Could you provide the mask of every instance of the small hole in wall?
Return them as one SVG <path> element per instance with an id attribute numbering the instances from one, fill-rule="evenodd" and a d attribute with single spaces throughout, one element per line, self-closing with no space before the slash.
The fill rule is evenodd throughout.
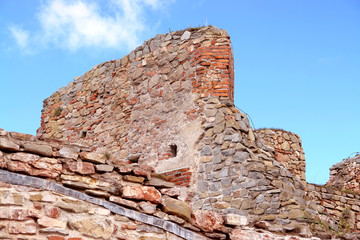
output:
<path id="1" fill-rule="evenodd" d="M 177 155 L 177 145 L 173 144 L 171 145 L 170 146 L 170 152 L 172 157 L 176 157 Z"/>
<path id="2" fill-rule="evenodd" d="M 81 134 L 81 138 L 85 138 L 87 133 L 86 131 L 82 131 Z"/>

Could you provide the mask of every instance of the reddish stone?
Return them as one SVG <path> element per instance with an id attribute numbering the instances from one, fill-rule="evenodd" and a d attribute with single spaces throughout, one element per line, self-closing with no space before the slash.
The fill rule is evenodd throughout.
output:
<path id="1" fill-rule="evenodd" d="M 82 240 L 82 238 L 78 237 L 74 237 L 72 238 L 68 238 L 68 240 Z"/>
<path id="2" fill-rule="evenodd" d="M 148 177 L 148 172 L 144 170 L 138 169 L 134 169 L 133 171 L 134 175 L 139 176 L 141 176 Z"/>
<path id="3" fill-rule="evenodd" d="M 126 224 L 122 224 L 122 229 L 132 230 L 136 230 L 137 226 L 136 225 Z"/>
<path id="4" fill-rule="evenodd" d="M 33 204 L 35 209 L 40 210 L 42 209 L 43 205 L 39 203 L 34 202 Z"/>
<path id="5" fill-rule="evenodd" d="M 221 214 L 210 211 L 195 211 L 193 217 L 194 215 L 193 221 L 194 219 L 194 224 L 201 229 L 206 232 L 212 232 L 215 230 L 220 230 L 222 226 L 224 221 L 221 215 Z"/>
<path id="6" fill-rule="evenodd" d="M 60 215 L 60 210 L 59 208 L 50 206 L 51 207 L 47 207 L 45 210 L 45 215 L 52 218 L 58 218 Z"/>
<path id="7" fill-rule="evenodd" d="M 79 174 L 88 175 L 93 174 L 95 173 L 95 169 L 93 164 L 92 163 L 84 162 L 78 161 L 80 162 L 73 161 L 69 161 L 71 162 L 66 162 L 64 166 L 65 166 L 66 169 L 72 172 L 81 173 Z"/>
<path id="8" fill-rule="evenodd" d="M 65 238 L 61 236 L 48 236 L 48 240 L 65 240 Z"/>
<path id="9" fill-rule="evenodd" d="M 144 200 L 149 201 L 155 203 L 160 203 L 161 201 L 161 195 L 159 191 L 153 187 L 143 186 L 125 186 L 122 191 L 122 197 L 127 198 L 133 199 Z"/>
<path id="10" fill-rule="evenodd" d="M 277 151 L 275 153 L 275 157 L 277 161 L 282 162 L 286 162 L 290 160 L 289 155 L 281 153 Z"/>

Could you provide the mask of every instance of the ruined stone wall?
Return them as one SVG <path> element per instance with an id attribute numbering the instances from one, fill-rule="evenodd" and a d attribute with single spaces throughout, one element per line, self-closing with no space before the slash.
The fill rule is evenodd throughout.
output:
<path id="1" fill-rule="evenodd" d="M 190 208 L 188 204 L 181 200 L 181 191 L 172 183 L 165 180 L 166 176 L 153 173 L 139 167 L 139 164 L 133 162 L 115 166 L 102 154 L 90 152 L 88 148 L 77 145 L 71 145 L 55 140 L 42 141 L 31 135 L 5 131 L 0 128 L 0 237 L 4 239 L 37 239 L 60 240 L 101 239 L 208 239 L 245 239 L 243 237 L 263 239 L 279 239 L 280 237 L 265 230 L 258 231 L 253 228 L 243 227 L 249 224 L 247 217 L 234 213 L 221 213 L 214 211 L 205 211 Z M 289 236 L 288 239 L 304 239 L 299 237 Z M 268 230 L 274 230 L 270 226 Z"/>
<path id="2" fill-rule="evenodd" d="M 13 239 L 14 236 L 33 237 L 37 239 L 70 239 L 78 237 L 85 239 L 140 239 L 152 236 L 155 239 L 163 239 L 166 235 L 170 239 L 176 239 L 180 237 L 188 239 L 197 239 L 202 237 L 186 228 L 202 229 L 202 223 L 197 224 L 192 222 L 192 209 L 185 203 L 177 198 L 181 195 L 179 188 L 174 187 L 173 183 L 166 181 L 166 177 L 150 172 L 133 162 L 115 166 L 103 154 L 91 152 L 85 147 L 78 145 L 71 145 L 55 140 L 42 141 L 31 135 L 5 131 L 0 128 L 0 202 L 0 235 L 2 239 Z"/>
<path id="3" fill-rule="evenodd" d="M 265 144 L 273 150 L 275 155 L 275 159 L 278 161 L 292 173 L 296 176 L 305 184 L 306 182 L 306 168 L 305 155 L 300 137 L 297 134 L 279 129 L 259 129 L 254 131 L 260 136 L 258 137 L 264 140 Z"/>
<path id="4" fill-rule="evenodd" d="M 325 239 L 335 235 L 350 235 L 347 239 L 357 239 L 353 236 L 351 237 L 351 232 L 358 232 L 360 229 L 360 194 L 343 190 L 329 186 L 321 186 L 313 184 L 308 184 L 307 188 L 308 206 L 319 214 L 317 217 L 313 218 L 306 216 L 314 229 L 322 230 L 323 232 L 320 236 Z"/>
<path id="5" fill-rule="evenodd" d="M 254 133 L 245 114 L 241 113 L 231 102 L 225 102 L 218 99 L 203 99 L 204 110 L 202 115 L 204 134 L 197 145 L 201 157 L 197 174 L 197 189 L 191 200 L 193 209 L 210 210 L 225 214 L 232 213 L 246 217 L 248 224 L 257 224 L 262 221 L 266 221 L 266 228 L 279 232 L 300 232 L 304 236 L 312 236 L 307 224 L 301 221 L 306 214 L 317 214 L 307 208 L 305 198 L 305 188 L 302 182 L 279 162 L 275 158 L 273 154 Z"/>
<path id="6" fill-rule="evenodd" d="M 334 165 L 330 168 L 330 178 L 327 184 L 328 185 L 333 186 L 340 189 L 344 189 L 352 191 L 359 193 L 360 191 L 360 155 L 357 155 L 357 156 L 350 158 L 345 159 L 341 162 L 338 163 Z"/>
<path id="7" fill-rule="evenodd" d="M 199 98 L 216 97 L 233 100 L 234 80 L 233 60 L 230 39 L 226 32 L 213 27 L 199 29 L 192 29 L 157 36 L 137 48 L 128 55 L 119 60 L 106 62 L 95 67 L 84 75 L 77 78 L 66 87 L 60 89 L 44 101 L 41 126 L 38 130 L 37 135 L 46 138 L 54 138 L 90 146 L 94 150 L 110 155 L 110 159 L 115 163 L 119 160 L 135 160 L 156 168 L 156 172 L 165 172 L 189 167 L 192 169 L 198 161 L 198 157 L 194 152 L 194 145 L 201 134 L 201 121 L 198 116 L 202 109 L 198 102 Z"/>
<path id="8" fill-rule="evenodd" d="M 191 29 L 156 36 L 121 59 L 100 64 L 45 100 L 41 124 L 36 137 L 27 134 L 9 133 L 0 129 L 0 165 L 1 199 L 9 199 L 0 203 L 0 208 L 4 215 L 4 224 L 0 226 L 0 234 L 9 239 L 15 235 L 31 239 L 31 235 L 38 239 L 94 239 L 98 228 L 105 237 L 110 231 L 113 235 L 107 239 L 202 239 L 285 239 L 267 232 L 293 234 L 308 237 L 324 232 L 324 224 L 340 228 L 344 219 L 350 220 L 349 230 L 358 231 L 358 196 L 305 184 L 305 160 L 300 138 L 295 134 L 275 129 L 252 130 L 246 116 L 235 107 L 233 101 L 234 71 L 230 39 L 226 32 L 213 27 L 198 29 Z M 35 210 L 36 214 L 24 212 L 24 218 L 16 219 L 17 213 L 24 211 L 25 207 Z M 76 217 L 71 210 L 84 205 L 88 207 Z M 47 209 L 54 209 L 60 213 L 59 217 L 50 216 Z M 48 196 L 55 196 L 57 201 L 43 201 Z M 19 228 L 29 232 L 12 232 L 15 225 Z M 290 235 L 287 239 L 302 239 Z M 339 233 L 325 229 L 334 235 Z"/>

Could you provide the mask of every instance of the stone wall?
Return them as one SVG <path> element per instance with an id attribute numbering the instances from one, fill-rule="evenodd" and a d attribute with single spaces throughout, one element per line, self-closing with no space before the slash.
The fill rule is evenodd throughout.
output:
<path id="1" fill-rule="evenodd" d="M 181 190 L 173 183 L 166 181 L 166 176 L 154 173 L 140 167 L 136 162 L 125 162 L 120 165 L 115 166 L 103 154 L 92 152 L 87 148 L 80 145 L 71 145 L 55 140 L 43 141 L 31 135 L 5 131 L 0 129 L 0 196 L 0 238 L 5 239 L 35 239 L 62 240 L 97 239 L 149 239 L 153 240 L 162 239 L 247 239 L 244 237 L 263 239 L 281 239 L 276 235 L 265 231 L 273 228 L 259 231 L 252 228 L 244 228 L 248 223 L 247 217 L 233 213 L 221 214 L 215 211 L 204 211 L 190 208 L 188 204 L 181 200 Z M 287 239 L 304 239 L 300 237 L 291 236 Z M 186 173 L 187 168 L 180 172 Z M 299 225 L 292 228 L 299 229 Z"/>
<path id="2" fill-rule="evenodd" d="M 194 227 L 203 225 L 191 222 L 192 210 L 186 203 L 178 199 L 181 193 L 179 188 L 174 187 L 175 184 L 167 181 L 165 176 L 152 173 L 149 169 L 141 168 L 137 162 L 124 162 L 114 166 L 104 154 L 90 152 L 88 148 L 77 145 L 69 145 L 56 140 L 42 141 L 31 135 L 5 131 L 0 128 L 0 169 L 0 182 L 2 182 L 0 193 L 1 224 L 0 231 L 1 236 L 6 236 L 29 235 L 37 235 L 40 240 L 55 234 L 62 236 L 96 238 L 110 239 L 118 231 L 119 239 L 139 239 L 135 236 L 142 236 L 142 232 L 147 232 L 156 239 L 160 239 L 172 233 L 180 237 L 191 239 L 201 238 L 201 236 L 180 226 Z M 22 185 L 27 187 L 16 186 Z"/>
<path id="3" fill-rule="evenodd" d="M 300 137 L 297 134 L 279 129 L 259 129 L 255 131 L 260 138 L 264 140 L 265 144 L 273 150 L 275 155 L 275 159 L 278 161 L 292 173 L 296 176 L 305 184 L 306 182 L 306 173 L 305 175 L 306 168 L 305 155 Z"/>
<path id="4" fill-rule="evenodd" d="M 334 165 L 330 168 L 330 178 L 327 184 L 328 185 L 333 186 L 340 189 L 344 189 L 352 191 L 359 193 L 360 191 L 360 155 L 357 155 L 357 156 L 350 158 L 345 159 L 341 162 L 338 163 Z"/>
<path id="5" fill-rule="evenodd" d="M 301 221 L 305 214 L 317 214 L 307 208 L 305 200 L 305 187 L 299 179 L 279 162 L 275 158 L 273 154 L 254 133 L 245 114 L 241 113 L 231 102 L 222 101 L 218 99 L 203 99 L 204 110 L 202 115 L 204 132 L 197 146 L 201 156 L 196 181 L 197 188 L 191 199 L 193 209 L 210 210 L 226 214 L 232 213 L 244 216 L 249 220 L 248 224 L 256 225 L 263 221 L 267 223 L 267 229 L 278 232 L 291 231 L 300 232 L 304 236 L 311 236 L 308 226 Z"/>
<path id="6" fill-rule="evenodd" d="M 234 71 L 230 38 L 225 31 L 211 26 L 199 29 L 191 29 L 156 36 L 121 59 L 100 64 L 45 100 L 41 124 L 36 136 L 0 130 L 0 195 L 0 210 L 3 214 L 0 224 L 0 236 L 6 239 L 21 236 L 17 239 L 96 239 L 100 231 L 103 239 L 231 239 L 298 239 L 314 236 L 343 235 L 349 239 L 355 239 L 359 226 L 358 221 L 359 195 L 305 183 L 305 159 L 300 138 L 295 134 L 281 130 L 269 129 L 253 130 L 246 116 L 235 107 L 233 101 Z M 348 166 L 358 166 L 345 163 L 336 167 L 337 173 L 348 170 Z M 290 235 L 284 238 L 272 233 Z M 333 179 L 338 184 L 346 181 Z"/>
<path id="7" fill-rule="evenodd" d="M 94 150 L 110 155 L 110 160 L 115 163 L 118 159 L 124 160 L 128 157 L 156 168 L 158 172 L 165 172 L 189 167 L 193 168 L 198 161 L 198 157 L 194 152 L 194 146 L 195 142 L 201 134 L 201 121 L 198 116 L 202 110 L 198 102 L 198 98 L 217 97 L 224 99 L 233 99 L 234 81 L 233 59 L 230 38 L 225 31 L 212 27 L 197 29 L 190 29 L 157 36 L 137 48 L 128 55 L 119 60 L 107 62 L 96 66 L 82 76 L 78 77 L 66 87 L 60 89 L 44 101 L 41 126 L 38 130 L 37 135 L 44 138 L 54 138 L 89 146 Z"/>
<path id="8" fill-rule="evenodd" d="M 360 195 L 357 193 L 346 191 L 330 186 L 321 186 L 313 184 L 308 184 L 307 187 L 308 206 L 320 214 L 315 218 L 313 218 L 306 216 L 312 224 L 313 230 L 323 231 L 324 232 L 318 236 L 325 239 L 335 235 L 347 235 L 347 239 L 359 239 L 350 233 L 359 232 L 360 228 Z"/>

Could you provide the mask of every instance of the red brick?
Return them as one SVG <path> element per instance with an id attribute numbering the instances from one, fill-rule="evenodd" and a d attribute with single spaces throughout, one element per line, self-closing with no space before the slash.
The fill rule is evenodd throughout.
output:
<path id="1" fill-rule="evenodd" d="M 48 240 L 65 240 L 65 238 L 61 236 L 48 236 Z"/>

